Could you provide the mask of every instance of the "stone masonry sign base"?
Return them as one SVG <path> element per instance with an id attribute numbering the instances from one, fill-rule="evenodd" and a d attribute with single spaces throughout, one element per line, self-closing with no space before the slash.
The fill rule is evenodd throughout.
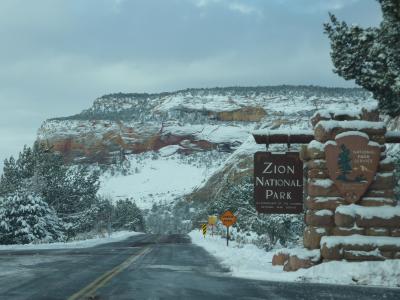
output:
<path id="1" fill-rule="evenodd" d="M 283 249 L 276 253 L 272 261 L 272 265 L 283 265 L 285 271 L 294 271 L 300 268 L 307 268 L 319 263 L 332 260 L 363 261 L 393 259 L 400 259 L 400 209 L 394 196 L 394 162 L 386 156 L 386 142 L 400 142 L 400 135 L 392 132 L 386 132 L 386 124 L 379 121 L 378 112 L 363 109 L 358 115 L 329 112 L 317 112 L 311 120 L 315 131 L 298 133 L 297 138 L 289 137 L 292 143 L 308 144 L 301 147 L 300 156 L 303 162 L 306 180 L 304 204 L 306 209 L 305 218 L 306 225 L 303 237 L 303 249 Z M 258 143 L 285 142 L 285 136 L 281 131 L 275 138 L 272 130 L 266 134 L 257 131 L 253 135 Z"/>

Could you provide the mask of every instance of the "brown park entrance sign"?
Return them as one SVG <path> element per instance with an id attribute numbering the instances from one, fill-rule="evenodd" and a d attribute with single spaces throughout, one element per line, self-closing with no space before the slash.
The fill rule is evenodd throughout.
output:
<path id="1" fill-rule="evenodd" d="M 274 214 L 297 214 L 303 212 L 303 164 L 299 157 L 299 152 L 274 153 L 268 152 L 256 152 L 254 158 L 254 195 L 256 210 L 261 213 Z"/>
<path id="2" fill-rule="evenodd" d="M 366 191 L 371 183 L 378 168 L 381 150 L 379 144 L 369 141 L 368 135 L 360 132 L 350 132 L 352 131 L 336 135 L 335 141 L 326 143 L 325 151 L 329 176 L 332 179 L 342 195 L 348 203 L 356 203 Z"/>

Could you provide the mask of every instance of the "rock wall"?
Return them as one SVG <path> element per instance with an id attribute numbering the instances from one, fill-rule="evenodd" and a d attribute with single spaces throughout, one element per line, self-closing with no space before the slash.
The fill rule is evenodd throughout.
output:
<path id="1" fill-rule="evenodd" d="M 216 149 L 223 151 L 231 151 L 245 140 L 249 133 L 245 127 L 239 129 L 235 126 L 204 125 L 181 125 L 176 122 L 154 123 L 128 122 L 109 120 L 50 120 L 43 124 L 38 133 L 38 141 L 47 143 L 62 154 L 67 163 L 75 163 L 79 162 L 107 164 L 112 163 L 113 159 L 129 154 L 136 154 L 148 151 L 156 151 L 167 146 L 175 145 L 178 153 L 189 154 L 195 151 L 206 151 Z"/>
<path id="2" fill-rule="evenodd" d="M 341 113 L 317 113 L 311 121 L 314 127 L 315 140 L 309 144 L 303 146 L 300 155 L 304 163 L 307 176 L 305 204 L 306 209 L 305 218 L 306 227 L 304 231 L 303 242 L 305 248 L 311 251 L 320 250 L 320 262 L 325 261 L 345 259 L 349 261 L 380 260 L 400 257 L 400 209 L 394 196 L 394 165 L 392 160 L 386 156 L 385 137 L 386 128 L 385 124 L 378 121 L 376 112 L 368 113 L 364 111 L 358 115 Z M 361 136 L 367 135 L 369 140 L 380 146 L 380 156 L 378 168 L 368 189 L 356 203 L 349 202 L 329 175 L 326 158 L 326 146 L 334 141 L 338 134 L 350 131 Z M 291 259 L 290 255 L 282 252 L 276 254 L 275 262 L 285 266 L 285 270 L 292 271 L 302 267 L 309 267 L 318 262 L 305 258 L 301 265 L 297 259 Z"/>
<path id="3" fill-rule="evenodd" d="M 189 154 L 195 151 L 204 151 L 215 148 L 223 152 L 233 152 L 250 136 L 250 132 L 258 126 L 277 128 L 288 127 L 292 124 L 303 127 L 317 106 L 332 107 L 343 106 L 348 104 L 358 106 L 362 103 L 375 101 L 363 89 L 346 89 L 298 86 L 279 86 L 277 87 L 239 87 L 204 89 L 188 89 L 174 92 L 150 94 L 144 93 L 117 93 L 106 95 L 96 99 L 92 106 L 75 115 L 46 120 L 38 131 L 38 141 L 51 145 L 62 153 L 67 162 L 76 163 L 82 162 L 106 164 L 126 154 L 134 154 L 149 151 L 156 151 L 163 147 L 173 145 L 180 152 Z"/>

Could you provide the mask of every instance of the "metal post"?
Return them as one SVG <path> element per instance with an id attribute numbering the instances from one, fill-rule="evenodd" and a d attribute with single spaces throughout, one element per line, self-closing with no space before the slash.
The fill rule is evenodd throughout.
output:
<path id="1" fill-rule="evenodd" d="M 110 237 L 112 232 L 112 221 L 113 207 L 112 207 L 110 212 L 109 213 L 108 223 L 107 225 L 108 237 Z"/>
<path id="2" fill-rule="evenodd" d="M 227 226 L 227 238 L 226 236 L 227 241 L 227 245 L 228 247 L 229 239 L 229 226 Z"/>

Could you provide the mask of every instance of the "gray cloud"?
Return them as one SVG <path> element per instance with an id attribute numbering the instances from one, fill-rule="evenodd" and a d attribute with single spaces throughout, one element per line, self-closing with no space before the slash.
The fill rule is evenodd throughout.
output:
<path id="1" fill-rule="evenodd" d="M 284 84 L 309 84 L 335 86 L 352 86 L 352 82 L 346 82 L 331 72 L 332 67 L 329 56 L 329 42 L 322 32 L 322 23 L 327 20 L 328 10 L 333 10 L 340 18 L 364 25 L 375 25 L 380 21 L 380 14 L 376 0 L 270 0 L 168 0 L 36 0 L 2 0 L 0 4 L 0 34 L 2 38 L 0 50 L 0 135 L 1 141 L 0 160 L 17 153 L 25 143 L 30 144 L 34 140 L 36 131 L 45 118 L 74 114 L 89 106 L 94 98 L 110 92 L 145 92 L 168 91 L 190 87 Z"/>

